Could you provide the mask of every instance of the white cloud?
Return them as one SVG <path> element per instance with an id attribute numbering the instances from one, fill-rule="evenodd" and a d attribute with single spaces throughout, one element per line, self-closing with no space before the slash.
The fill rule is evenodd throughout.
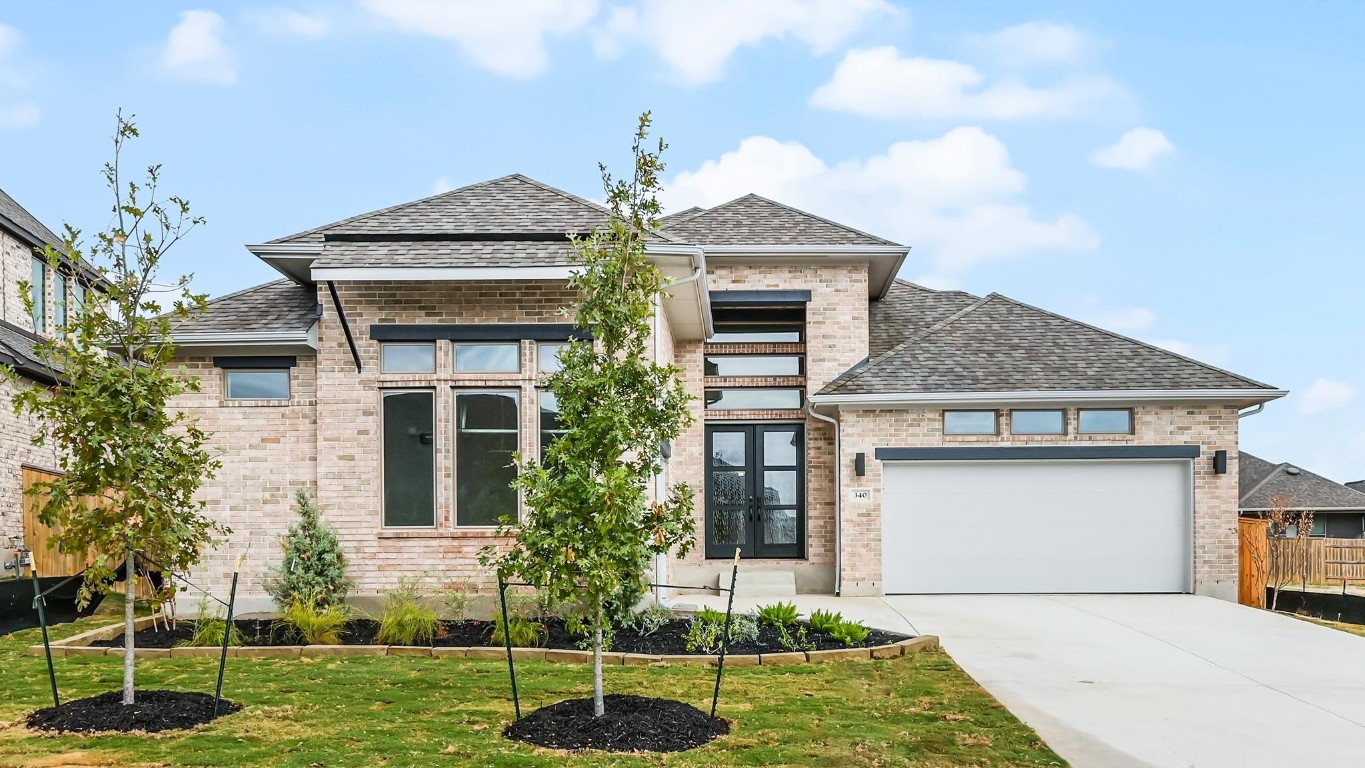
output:
<path id="1" fill-rule="evenodd" d="M 1107 330 L 1123 333 L 1128 333 L 1146 329 L 1155 324 L 1156 316 L 1152 310 L 1144 307 L 1116 307 L 1106 306 L 1098 297 L 1091 296 L 1084 298 L 1076 316 L 1088 323 Z"/>
<path id="2" fill-rule="evenodd" d="M 1313 415 L 1337 409 L 1343 407 L 1352 401 L 1356 393 L 1355 388 L 1344 382 L 1328 379 L 1318 379 L 1299 397 L 1298 410 L 1303 415 Z"/>
<path id="3" fill-rule="evenodd" d="M 619 54 L 628 44 L 636 41 L 652 48 L 677 80 L 691 85 L 719 80 L 730 57 L 741 47 L 758 45 L 769 39 L 792 39 L 803 43 L 816 55 L 826 54 L 875 21 L 895 17 L 899 12 L 886 0 L 646 0 L 637 7 L 614 7 L 598 33 L 596 44 L 598 54 L 609 59 Z"/>
<path id="4" fill-rule="evenodd" d="M 1082 60 L 1094 49 L 1099 47 L 1098 43 L 1081 31 L 1070 25 L 1042 22 L 1029 22 L 1002 29 L 987 35 L 973 35 L 968 37 L 968 43 L 982 54 L 1006 66 L 1021 67 L 1040 65 L 1054 65 L 1074 63 Z"/>
<path id="5" fill-rule="evenodd" d="M 405 32 L 454 41 L 482 68 L 507 77 L 528 78 L 544 72 L 550 64 L 544 41 L 548 34 L 565 35 L 581 28 L 597 15 L 598 0 L 361 0 L 361 6 Z"/>
<path id="6" fill-rule="evenodd" d="M 916 247 L 916 263 L 930 270 L 922 279 L 941 285 L 953 284 L 962 272 L 979 263 L 1041 251 L 1085 250 L 1096 247 L 1099 240 L 1084 220 L 1068 213 L 1049 220 L 1036 218 L 1020 198 L 1028 179 L 1010 163 L 1005 144 L 978 127 L 959 127 L 933 140 L 896 142 L 880 155 L 828 164 L 800 142 L 783 142 L 767 136 L 748 137 L 733 151 L 676 176 L 667 186 L 662 200 L 670 211 L 697 205 L 707 207 L 753 192 Z"/>
<path id="7" fill-rule="evenodd" d="M 246 12 L 246 17 L 256 28 L 267 34 L 283 37 L 293 37 L 309 39 L 319 39 L 327 36 L 331 31 L 331 21 L 322 13 L 309 13 L 290 8 L 280 7 L 254 8 Z"/>
<path id="8" fill-rule="evenodd" d="M 435 195 L 444 193 L 453 190 L 453 185 L 448 177 L 442 176 L 433 181 L 431 188 L 431 194 Z"/>
<path id="9" fill-rule="evenodd" d="M 1115 144 L 1096 150 L 1091 156 L 1092 162 L 1097 166 L 1137 171 L 1149 170 L 1156 157 L 1174 151 L 1174 146 L 1162 131 L 1145 127 L 1139 127 L 1126 132 Z"/>
<path id="10" fill-rule="evenodd" d="M 30 127 L 40 122 L 42 114 L 41 108 L 26 96 L 30 83 L 18 54 L 23 42 L 23 36 L 17 29 L 0 23 L 0 129 L 14 129 Z"/>
<path id="11" fill-rule="evenodd" d="M 838 65 L 830 81 L 817 89 L 810 98 L 811 106 L 879 118 L 971 120 L 986 119 L 1001 120 L 1074 116 L 1120 94 L 1119 86 L 1104 77 L 1072 76 L 1046 88 L 1034 88 L 1013 75 L 989 81 L 974 67 L 957 61 L 903 56 L 893 45 L 874 48 L 849 51 Z"/>
<path id="12" fill-rule="evenodd" d="M 181 12 L 181 22 L 171 30 L 161 57 L 161 67 L 169 75 L 182 80 L 231 85 L 237 81 L 236 55 L 222 39 L 227 27 L 223 18 L 213 11 L 198 9 Z"/>

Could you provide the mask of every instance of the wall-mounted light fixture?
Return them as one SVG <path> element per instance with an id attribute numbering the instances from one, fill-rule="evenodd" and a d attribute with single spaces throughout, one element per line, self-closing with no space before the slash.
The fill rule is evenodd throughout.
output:
<path id="1" fill-rule="evenodd" d="M 866 476 L 866 454 L 861 452 L 855 454 L 855 458 L 854 467 L 856 476 L 861 477 Z"/>
<path id="2" fill-rule="evenodd" d="M 671 458 L 672 454 L 672 447 L 670 442 L 665 442 L 660 444 L 659 449 L 661 457 L 666 460 Z"/>
<path id="3" fill-rule="evenodd" d="M 1227 474 L 1228 468 L 1228 454 L 1227 450 L 1216 450 L 1213 456 L 1213 470 L 1215 474 L 1220 475 Z"/>

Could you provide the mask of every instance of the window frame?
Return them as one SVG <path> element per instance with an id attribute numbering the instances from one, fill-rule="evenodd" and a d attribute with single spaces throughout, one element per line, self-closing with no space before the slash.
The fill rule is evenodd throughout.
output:
<path id="1" fill-rule="evenodd" d="M 719 413 L 750 410 L 761 411 L 795 411 L 804 409 L 807 402 L 806 388 L 799 386 L 790 387 L 709 387 L 704 389 L 702 401 L 704 412 L 712 412 Z M 777 406 L 751 406 L 728 408 L 713 408 L 711 402 L 707 401 L 707 395 L 713 392 L 727 392 L 730 391 L 790 391 L 798 393 L 798 400 L 797 405 L 789 407 Z"/>
<path id="2" fill-rule="evenodd" d="M 33 300 L 33 309 L 31 316 L 36 333 L 46 333 L 48 329 L 46 312 L 47 308 L 47 277 L 48 265 L 46 261 L 36 255 L 31 257 L 30 288 L 30 295 Z"/>
<path id="3" fill-rule="evenodd" d="M 999 409 L 944 409 L 941 413 L 941 433 L 946 436 L 1000 436 L 1001 421 Z M 981 432 L 969 431 L 965 432 L 955 431 L 950 431 L 948 427 L 948 415 L 957 413 L 992 413 L 992 430 L 988 432 Z"/>
<path id="4" fill-rule="evenodd" d="M 542 405 L 543 399 L 547 396 L 556 399 L 556 413 L 558 413 L 557 398 L 548 388 L 541 387 L 536 389 L 536 452 L 537 460 L 544 466 L 545 452 L 549 446 L 545 439 L 545 435 L 558 432 L 558 437 L 562 437 L 566 430 L 562 429 L 556 430 L 547 430 L 543 428 L 541 419 L 543 414 Z"/>
<path id="5" fill-rule="evenodd" d="M 453 371 L 458 374 L 499 374 L 504 375 L 521 374 L 523 367 L 521 341 L 503 341 L 469 342 L 456 341 L 452 342 Z M 512 347 L 515 352 L 515 367 L 511 369 L 485 369 L 465 370 L 460 367 L 460 347 L 501 347 Z"/>
<path id="6" fill-rule="evenodd" d="M 1136 417 L 1134 408 L 1078 408 L 1076 419 L 1076 434 L 1081 435 L 1135 435 Z M 1082 424 L 1083 414 L 1094 412 L 1123 412 L 1127 414 L 1127 429 L 1118 431 L 1112 430 L 1086 430 Z"/>
<path id="7" fill-rule="evenodd" d="M 804 354 L 796 353 L 753 353 L 749 354 L 741 353 L 703 353 L 703 375 L 725 378 L 794 378 L 804 376 L 806 371 Z M 707 369 L 713 359 L 719 358 L 728 359 L 793 359 L 796 363 L 796 373 L 734 373 L 730 374 L 719 372 L 712 374 Z"/>
<path id="8" fill-rule="evenodd" d="M 806 342 L 806 322 L 793 321 L 757 321 L 753 322 L 737 321 L 722 321 L 716 323 L 712 336 L 704 341 L 708 344 L 798 344 Z M 762 339 L 728 339 L 718 338 L 730 328 L 748 328 L 750 333 L 777 333 L 795 329 L 797 338 L 784 340 Z M 745 331 L 728 331 L 732 333 L 742 333 Z"/>
<path id="9" fill-rule="evenodd" d="M 462 525 L 459 521 L 459 456 L 458 445 L 460 430 L 458 422 L 459 414 L 459 396 L 464 395 L 478 395 L 483 394 L 512 395 L 516 402 L 516 435 L 514 451 L 521 452 L 523 439 L 525 398 L 522 388 L 513 386 L 473 387 L 456 387 L 451 387 L 452 392 L 450 417 L 451 421 L 450 464 L 451 488 L 451 528 L 457 530 L 492 530 L 498 528 L 499 523 Z M 523 501 L 521 489 L 516 489 L 514 516 L 518 524 L 523 516 Z M 539 408 L 538 399 L 535 407 Z M 537 432 L 539 426 L 537 417 Z"/>
<path id="10" fill-rule="evenodd" d="M 54 271 L 52 285 L 54 323 L 59 330 L 69 324 L 68 287 L 69 280 L 67 275 L 60 271 Z"/>
<path id="11" fill-rule="evenodd" d="M 274 368 L 253 367 L 249 368 L 222 368 L 223 380 L 223 388 L 222 392 L 224 400 L 237 402 L 252 401 L 259 401 L 282 402 L 292 400 L 292 368 Z M 285 397 L 248 397 L 232 396 L 231 391 L 231 379 L 234 374 L 259 374 L 261 373 L 285 374 L 286 392 Z"/>
<path id="12" fill-rule="evenodd" d="M 434 341 L 393 342 L 383 341 L 380 345 L 380 372 L 386 374 L 435 374 L 439 367 L 436 345 Z M 391 347 L 425 347 L 430 349 L 432 364 L 430 370 L 391 370 L 386 367 L 386 360 L 385 351 Z"/>
<path id="13" fill-rule="evenodd" d="M 416 388 L 382 388 L 378 390 L 379 398 L 379 442 L 380 486 L 379 490 L 380 512 L 380 528 L 384 530 L 414 530 L 423 531 L 439 529 L 439 452 L 436 448 L 439 438 L 439 411 L 436 400 L 436 388 L 418 387 Z M 389 525 L 387 519 L 387 465 L 384 439 L 386 427 L 384 401 L 387 396 L 401 394 L 428 394 L 431 399 L 432 425 L 432 457 L 431 466 L 432 488 L 431 525 Z"/>
<path id="14" fill-rule="evenodd" d="M 1029 436 L 1065 436 L 1068 432 L 1067 415 L 1067 409 L 1047 408 L 1049 409 L 1010 409 L 1010 435 Z M 1057 413 L 1060 417 L 1060 429 L 1056 431 L 1021 431 L 1016 429 L 1014 415 L 1018 413 Z"/>
<path id="15" fill-rule="evenodd" d="M 569 340 L 562 341 L 536 341 L 536 374 L 552 374 L 557 372 L 562 369 L 562 363 L 559 362 L 557 354 L 553 355 L 547 355 L 546 352 L 547 347 L 553 347 L 557 349 L 562 349 L 568 345 Z M 545 364 L 546 359 L 552 359 L 556 364 L 555 369 L 546 369 Z"/>

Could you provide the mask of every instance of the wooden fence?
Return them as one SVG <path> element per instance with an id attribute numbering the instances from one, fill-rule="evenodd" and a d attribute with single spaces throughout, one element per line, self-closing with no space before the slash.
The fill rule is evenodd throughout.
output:
<path id="1" fill-rule="evenodd" d="M 1239 561 L 1238 600 L 1241 604 L 1264 609 L 1269 563 L 1269 543 L 1267 535 L 1268 526 L 1265 520 L 1254 518 L 1239 518 L 1239 540 L 1240 552 Z"/>
<path id="2" fill-rule="evenodd" d="M 1365 540 L 1357 539 L 1311 538 L 1305 543 L 1297 539 L 1273 539 L 1268 543 L 1277 551 L 1277 556 L 1273 557 L 1269 576 L 1271 583 L 1301 583 L 1305 578 L 1309 584 L 1338 584 L 1344 579 L 1351 581 L 1365 581 Z"/>
<path id="3" fill-rule="evenodd" d="M 60 475 L 28 467 L 22 467 L 22 477 L 25 545 L 30 549 L 33 566 L 41 576 L 70 576 L 81 572 L 86 566 L 89 558 L 83 553 L 75 554 L 62 552 L 48 544 L 60 533 L 60 529 L 43 525 L 39 520 L 38 514 L 45 502 L 46 493 L 29 494 L 29 490 L 37 483 L 53 481 Z"/>

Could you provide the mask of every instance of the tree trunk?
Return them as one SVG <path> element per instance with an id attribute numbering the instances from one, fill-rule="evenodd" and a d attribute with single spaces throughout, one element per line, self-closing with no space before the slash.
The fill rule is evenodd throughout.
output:
<path id="1" fill-rule="evenodd" d="M 134 646 L 135 610 L 135 553 L 129 552 L 126 562 L 125 596 L 126 600 L 124 620 L 125 625 L 124 640 L 124 678 L 122 703 L 126 705 L 134 704 L 134 671 L 135 661 Z"/>
<path id="2" fill-rule="evenodd" d="M 602 652 L 603 638 L 602 626 L 603 616 L 603 608 L 600 598 L 597 602 L 594 641 L 593 677 L 594 681 L 594 717 L 600 717 L 604 715 L 603 668 Z"/>

